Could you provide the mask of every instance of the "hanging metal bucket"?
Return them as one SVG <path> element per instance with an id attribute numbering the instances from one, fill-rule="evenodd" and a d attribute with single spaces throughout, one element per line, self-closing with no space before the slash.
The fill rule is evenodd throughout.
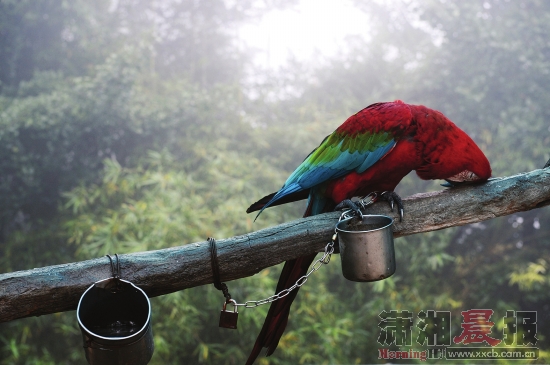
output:
<path id="1" fill-rule="evenodd" d="M 128 281 L 116 278 L 109 278 L 95 283 L 86 290 L 80 299 L 77 310 L 77 317 L 83 338 L 86 358 L 90 365 L 120 365 L 124 364 L 141 365 L 147 364 L 153 355 L 154 345 L 151 324 L 151 307 L 150 302 L 145 292 Z"/>
<path id="2" fill-rule="evenodd" d="M 360 221 L 356 218 L 348 218 L 341 221 L 336 225 L 336 231 L 338 236 L 343 275 L 347 279 L 353 281 L 368 282 L 382 280 L 391 276 L 395 272 L 396 266 L 392 227 L 393 219 L 383 215 L 363 215 L 363 220 Z"/>

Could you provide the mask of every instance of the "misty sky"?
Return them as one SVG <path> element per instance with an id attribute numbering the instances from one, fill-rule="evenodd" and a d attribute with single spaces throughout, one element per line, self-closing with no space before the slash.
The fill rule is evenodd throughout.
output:
<path id="1" fill-rule="evenodd" d="M 357 35 L 366 36 L 368 32 L 368 19 L 367 15 L 354 7 L 350 0 L 300 0 L 297 5 L 281 11 L 277 10 L 272 11 L 256 24 L 247 24 L 241 28 L 240 35 L 247 44 L 257 50 L 255 61 L 257 65 L 270 68 L 277 68 L 283 65 L 290 58 L 295 58 L 299 61 L 317 62 L 321 59 L 334 56 L 346 49 L 344 38 L 349 35 Z"/>

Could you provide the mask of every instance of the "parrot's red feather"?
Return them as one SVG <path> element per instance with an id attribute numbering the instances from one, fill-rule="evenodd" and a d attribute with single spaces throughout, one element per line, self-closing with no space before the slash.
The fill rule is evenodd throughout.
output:
<path id="1" fill-rule="evenodd" d="M 252 365 L 263 348 L 267 348 L 266 352 L 266 356 L 271 355 L 275 350 L 286 327 L 289 315 L 290 307 L 298 292 L 296 288 L 285 297 L 272 303 L 265 320 L 264 324 L 246 364 L 247 365 Z M 276 291 L 277 293 L 284 289 L 292 286 L 301 277 L 306 274 L 310 265 L 318 254 L 314 254 L 298 258 L 294 260 L 286 261 L 280 276 Z"/>

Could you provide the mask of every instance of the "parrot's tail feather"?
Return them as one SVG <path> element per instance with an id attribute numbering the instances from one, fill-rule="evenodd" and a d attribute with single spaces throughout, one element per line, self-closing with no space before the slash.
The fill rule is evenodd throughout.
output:
<path id="1" fill-rule="evenodd" d="M 300 200 L 307 199 L 309 195 L 309 189 L 303 190 L 292 193 L 278 199 L 270 204 L 269 206 L 274 206 L 296 201 Z M 261 210 L 268 202 L 270 202 L 277 192 L 271 194 L 264 197 L 258 201 L 252 204 L 246 211 L 248 213 Z"/>
<path id="2" fill-rule="evenodd" d="M 291 305 L 297 294 L 299 288 L 296 288 L 285 297 L 272 303 L 267 315 L 261 331 L 256 341 L 253 349 L 245 365 L 252 365 L 263 348 L 267 348 L 266 356 L 271 355 L 277 347 L 280 339 L 286 327 L 289 313 Z M 285 262 L 285 264 L 278 282 L 276 292 L 277 293 L 294 285 L 299 278 L 306 274 L 310 265 L 318 254 L 316 253 Z"/>

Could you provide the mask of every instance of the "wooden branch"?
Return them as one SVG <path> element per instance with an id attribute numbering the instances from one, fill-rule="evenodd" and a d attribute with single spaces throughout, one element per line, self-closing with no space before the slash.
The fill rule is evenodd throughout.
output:
<path id="1" fill-rule="evenodd" d="M 425 232 L 482 221 L 496 217 L 550 205 L 550 168 L 508 177 L 491 179 L 486 184 L 414 195 L 404 200 L 405 218 L 401 224 L 397 219 L 393 230 L 396 237 Z M 314 252 L 322 251 L 331 238 L 340 213 L 335 212 L 296 220 L 270 228 L 218 241 L 217 246 L 222 282 L 250 276 L 270 266 Z M 108 258 L 104 257 L 85 261 L 10 273 L 0 274 L 0 322 L 31 316 L 36 316 L 75 309 L 82 292 L 94 282 L 111 276 Z M 213 282 L 208 242 L 199 242 L 176 247 L 153 251 L 120 255 L 122 277 L 138 285 L 150 296 L 157 296 Z M 367 213 L 380 213 L 396 217 L 389 209 L 386 203 L 377 203 L 368 208 Z"/>

